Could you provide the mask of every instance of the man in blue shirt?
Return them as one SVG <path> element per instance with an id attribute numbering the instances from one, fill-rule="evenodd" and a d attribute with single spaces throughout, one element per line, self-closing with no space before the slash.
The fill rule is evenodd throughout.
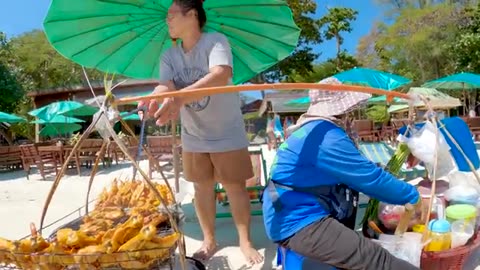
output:
<path id="1" fill-rule="evenodd" d="M 421 200 L 415 187 L 397 179 L 367 159 L 360 153 L 351 137 L 350 123 L 345 123 L 345 115 L 357 105 L 371 97 L 367 94 L 341 91 L 337 92 L 310 90 L 311 106 L 295 125 L 289 129 L 291 135 L 279 148 L 271 169 L 270 181 L 263 195 L 263 203 L 264 221 L 268 237 L 273 241 L 303 256 L 338 268 L 351 269 L 419 269 L 414 266 L 391 255 L 388 251 L 338 222 L 350 214 L 348 203 L 352 201 L 353 190 L 362 192 L 372 197 L 391 204 L 406 205 L 410 208 Z M 332 77 L 320 83 L 341 84 Z"/>

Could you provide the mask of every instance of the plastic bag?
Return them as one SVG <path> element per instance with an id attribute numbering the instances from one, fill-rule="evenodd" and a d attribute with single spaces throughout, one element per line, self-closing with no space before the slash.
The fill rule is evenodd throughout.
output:
<path id="1" fill-rule="evenodd" d="M 382 234 L 380 240 L 371 240 L 373 241 L 381 246 L 394 256 L 398 258 L 408 262 L 416 267 L 420 267 L 421 257 L 423 247 L 426 243 L 422 243 L 422 234 L 416 233 L 407 232 L 401 236 L 399 235 L 388 235 Z"/>
<path id="2" fill-rule="evenodd" d="M 477 201 L 478 200 L 480 195 L 477 190 L 473 187 L 468 185 L 457 185 L 447 190 L 444 195 L 448 202 L 461 203 L 467 204 L 476 205 Z"/>
<path id="3" fill-rule="evenodd" d="M 476 189 L 477 193 L 479 193 L 480 195 L 480 185 L 475 176 L 473 172 L 468 172 L 454 171 L 450 173 L 444 178 L 449 182 L 450 188 L 452 188 L 458 186 L 468 186 Z M 477 170 L 477 173 L 480 174 L 480 170 Z"/>
<path id="4" fill-rule="evenodd" d="M 434 124 L 429 121 L 428 120 L 421 129 L 414 131 L 411 137 L 405 140 L 412 154 L 413 155 L 424 163 L 427 170 L 432 174 L 435 163 L 435 157 L 436 143 L 437 143 Z M 456 165 L 450 153 L 450 147 L 439 130 L 438 132 L 439 137 L 438 140 L 437 164 L 436 171 L 436 177 L 443 177 L 447 175 L 451 172 L 456 169 Z"/>
<path id="5" fill-rule="evenodd" d="M 387 229 L 391 230 L 395 230 L 399 222 L 405 211 L 405 207 L 400 205 L 394 205 L 388 204 L 381 202 L 378 209 L 378 219 Z M 419 219 L 421 219 L 421 211 L 420 211 L 414 215 L 409 223 L 409 227 L 413 227 L 413 225 L 417 224 Z"/>

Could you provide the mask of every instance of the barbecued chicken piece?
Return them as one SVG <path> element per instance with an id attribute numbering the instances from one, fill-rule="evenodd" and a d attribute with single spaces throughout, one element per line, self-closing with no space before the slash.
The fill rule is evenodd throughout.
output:
<path id="1" fill-rule="evenodd" d="M 2 238 L 0 238 L 0 250 L 5 251 L 9 251 L 13 249 L 14 245 L 12 241 Z"/>
<path id="2" fill-rule="evenodd" d="M 149 224 L 141 229 L 139 233 L 124 244 L 118 249 L 119 252 L 132 251 L 134 251 L 141 250 L 147 241 L 150 241 L 155 235 L 157 233 L 156 226 L 152 224 Z"/>
<path id="3" fill-rule="evenodd" d="M 15 248 L 14 244 L 12 241 L 2 238 L 0 238 L 0 263 L 6 264 L 7 265 L 11 263 L 13 259 L 13 255 L 9 252 Z"/>
<path id="4" fill-rule="evenodd" d="M 111 241 L 112 239 L 112 246 L 113 250 L 117 250 L 118 248 L 137 235 L 141 229 L 143 225 L 143 217 L 139 216 L 131 216 L 129 220 L 125 223 L 119 226 L 119 228 L 114 232 Z"/>
<path id="5" fill-rule="evenodd" d="M 94 237 L 89 236 L 83 232 L 81 231 L 76 231 L 69 228 L 64 228 L 66 229 L 61 229 L 57 232 L 56 237 L 59 244 L 65 246 L 72 248 L 79 249 L 83 248 L 87 246 L 96 245 L 98 240 Z"/>
<path id="6" fill-rule="evenodd" d="M 101 256 L 107 252 L 107 248 L 103 245 L 90 245 L 78 250 L 74 257 L 75 258 L 75 262 L 80 265 L 88 265 L 93 264 L 99 260 Z"/>
<path id="7" fill-rule="evenodd" d="M 150 259 L 163 259 L 170 255 L 170 249 L 174 247 L 180 237 L 180 233 L 174 233 L 169 235 L 163 236 L 156 235 L 149 241 L 145 242 L 143 249 L 142 254 Z"/>
<path id="8" fill-rule="evenodd" d="M 73 250 L 62 245 L 56 241 L 52 242 L 49 247 L 42 251 L 41 255 L 39 259 L 41 263 L 46 264 L 57 264 L 63 266 L 69 266 L 74 264 L 75 262 L 71 255 L 73 251 Z M 56 256 L 51 256 L 54 255 Z"/>

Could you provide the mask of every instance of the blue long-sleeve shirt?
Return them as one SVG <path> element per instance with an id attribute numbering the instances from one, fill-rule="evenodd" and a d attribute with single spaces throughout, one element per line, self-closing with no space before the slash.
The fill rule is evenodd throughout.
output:
<path id="1" fill-rule="evenodd" d="M 343 130 L 329 121 L 318 120 L 306 123 L 292 134 L 279 148 L 271 169 L 271 179 L 280 185 L 299 187 L 311 187 L 343 183 L 358 191 L 385 202 L 392 204 L 416 203 L 420 197 L 414 186 L 399 180 L 390 174 L 383 170 L 367 159 L 359 152 L 352 141 Z M 284 189 L 276 187 L 282 205 L 281 209 L 275 210 L 268 192 L 263 193 L 263 214 L 267 235 L 271 240 L 276 242 L 286 239 L 310 224 L 328 215 L 328 210 L 323 207 L 315 197 L 309 194 Z"/>

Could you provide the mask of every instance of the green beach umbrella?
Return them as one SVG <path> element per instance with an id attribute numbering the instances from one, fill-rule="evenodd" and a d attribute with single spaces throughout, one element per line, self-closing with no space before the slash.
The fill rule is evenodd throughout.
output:
<path id="1" fill-rule="evenodd" d="M 387 99 L 385 95 L 381 96 L 373 97 L 367 100 L 368 103 L 371 104 L 380 104 L 387 103 Z M 397 97 L 394 97 L 393 101 L 390 103 L 396 103 L 394 104 L 403 103 L 408 103 L 408 101 Z"/>
<path id="2" fill-rule="evenodd" d="M 135 121 L 140 121 L 140 118 L 138 114 L 137 113 L 131 114 L 127 116 L 124 116 L 129 113 L 127 112 L 121 112 L 120 115 L 121 118 L 126 121 L 128 120 Z"/>
<path id="3" fill-rule="evenodd" d="M 398 88 L 411 82 L 411 80 L 401 76 L 377 70 L 365 68 L 355 68 L 339 73 L 333 76 L 343 83 L 346 84 L 361 85 L 386 90 L 392 90 Z"/>
<path id="4" fill-rule="evenodd" d="M 422 87 L 439 89 L 452 90 L 463 90 L 480 89 L 480 75 L 471 73 L 461 72 L 463 73 L 459 73 L 434 80 L 424 83 Z"/>
<path id="5" fill-rule="evenodd" d="M 98 109 L 75 101 L 58 101 L 34 110 L 30 111 L 29 114 L 38 118 L 43 119 L 47 121 L 55 117 L 60 115 L 67 116 L 90 116 L 94 114 Z"/>
<path id="6" fill-rule="evenodd" d="M 157 79 L 159 75 L 159 60 L 162 53 L 173 45 L 166 24 L 167 11 L 173 0 L 84 0 L 80 1 L 62 0 L 52 0 L 48 13 L 44 21 L 44 27 L 48 40 L 59 53 L 80 65 L 110 73 L 122 74 L 126 76 L 141 79 L 153 78 Z M 293 19 L 292 12 L 285 0 L 210 0 L 204 2 L 207 18 L 207 22 L 204 28 L 205 32 L 220 32 L 227 37 L 231 46 L 234 59 L 234 75 L 233 82 L 236 84 L 244 82 L 290 55 L 297 46 L 300 32 Z"/>
<path id="7" fill-rule="evenodd" d="M 39 119 L 31 122 L 31 123 L 38 124 L 68 124 L 85 122 L 86 121 L 77 118 L 64 116 L 62 115 L 57 115 L 48 119 Z"/>
<path id="8" fill-rule="evenodd" d="M 48 124 L 43 128 L 41 129 L 39 135 L 45 137 L 51 137 L 61 135 L 69 135 L 81 129 L 82 127 L 81 125 L 72 123 L 50 123 L 52 124 Z"/>
<path id="9" fill-rule="evenodd" d="M 15 115 L 2 112 L 0 112 L 0 122 L 13 123 L 11 124 L 15 123 L 26 122 L 26 120 L 25 119 Z"/>
<path id="10" fill-rule="evenodd" d="M 301 107 L 308 106 L 310 103 L 310 97 L 308 96 L 304 96 L 306 97 L 303 97 L 291 100 L 285 103 L 285 105 L 293 107 Z"/>

